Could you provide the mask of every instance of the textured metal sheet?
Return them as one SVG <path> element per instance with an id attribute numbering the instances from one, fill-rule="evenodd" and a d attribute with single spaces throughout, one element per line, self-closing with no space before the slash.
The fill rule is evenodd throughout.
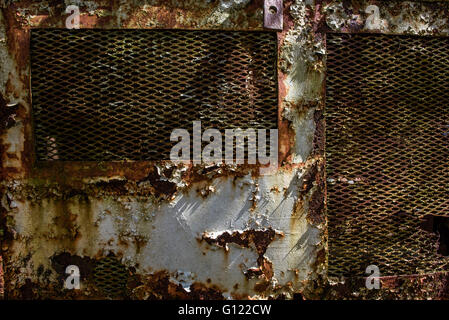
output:
<path id="1" fill-rule="evenodd" d="M 171 147 L 170 134 L 176 128 L 191 129 L 193 121 L 201 120 L 204 128 L 259 128 L 268 129 L 277 127 L 277 80 L 276 65 L 277 49 L 276 34 L 268 32 L 154 30 L 78 30 L 32 29 L 31 43 L 33 114 L 35 126 L 35 140 L 38 160 L 112 161 L 117 160 L 153 160 L 168 159 Z"/>
<path id="2" fill-rule="evenodd" d="M 326 154 L 328 190 L 327 206 L 329 233 L 329 276 L 363 276 L 368 265 L 374 264 L 378 266 L 382 275 L 396 275 L 447 270 L 448 259 L 438 253 L 438 235 L 423 230 L 419 227 L 426 215 L 449 216 L 449 90 L 449 38 L 363 34 L 328 34 L 327 42 L 328 54 L 328 66 L 326 112 Z"/>

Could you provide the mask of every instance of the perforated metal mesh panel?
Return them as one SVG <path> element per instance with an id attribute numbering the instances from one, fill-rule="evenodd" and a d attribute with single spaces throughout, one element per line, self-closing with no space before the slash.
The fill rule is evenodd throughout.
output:
<path id="1" fill-rule="evenodd" d="M 366 266 L 373 264 L 379 266 L 382 275 L 398 275 L 447 270 L 448 259 L 437 253 L 438 235 L 420 229 L 425 215 L 449 216 L 449 38 L 360 34 L 329 34 L 327 39 L 328 59 L 326 122 L 327 203 L 329 241 L 329 274 L 333 276 L 365 276 Z"/>
<path id="2" fill-rule="evenodd" d="M 128 272 L 125 266 L 120 263 L 116 258 L 112 257 L 107 257 L 98 261 L 95 267 L 93 276 L 96 287 L 101 290 L 104 295 L 111 297 L 116 297 L 124 295 L 126 291 L 126 287 L 129 276 Z"/>
<path id="3" fill-rule="evenodd" d="M 276 34 L 271 32 L 252 32 L 157 30 L 79 30 L 35 29 L 31 35 L 32 89 L 36 148 L 38 160 L 150 160 L 167 159 L 174 143 L 169 140 L 173 128 L 191 129 L 193 121 L 201 120 L 203 129 L 250 128 L 268 129 L 277 127 L 277 111 Z"/>

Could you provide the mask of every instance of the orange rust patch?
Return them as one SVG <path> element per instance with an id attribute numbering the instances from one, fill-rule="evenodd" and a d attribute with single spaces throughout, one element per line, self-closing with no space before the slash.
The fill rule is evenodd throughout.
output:
<path id="1" fill-rule="evenodd" d="M 16 122 L 15 117 L 19 106 L 8 107 L 6 101 L 0 93 L 0 137 L 5 134 L 6 130 L 14 126 Z M 9 145 L 4 143 L 5 144 L 0 145 L 0 154 L 1 158 L 5 157 L 11 158 L 12 155 L 5 151 L 9 149 Z M 7 175 L 7 171 L 3 167 L 3 161 L 0 161 L 0 177 L 4 179 Z"/>
<path id="2" fill-rule="evenodd" d="M 165 271 L 159 271 L 151 275 L 144 278 L 140 275 L 140 285 L 134 283 L 134 287 L 132 294 L 133 297 L 138 299 L 161 300 L 173 299 L 190 300 L 224 300 L 221 289 L 218 286 L 209 284 L 204 284 L 197 282 L 190 285 L 190 292 L 187 292 L 180 284 L 176 284 L 170 281 L 170 277 L 168 272 L 164 270 Z"/>
<path id="3" fill-rule="evenodd" d="M 263 255 L 266 251 L 269 244 L 274 240 L 276 236 L 283 236 L 283 234 L 275 231 L 271 227 L 263 230 L 246 230 L 242 232 L 238 231 L 235 231 L 231 234 L 227 231 L 215 238 L 212 238 L 207 235 L 207 233 L 202 236 L 202 240 L 206 241 L 209 244 L 215 244 L 225 248 L 228 243 L 234 243 L 240 246 L 248 248 L 250 247 L 250 244 L 254 244 L 255 247 L 258 254 L 262 254 Z"/>
<path id="4" fill-rule="evenodd" d="M 325 192 L 324 169 L 324 165 L 321 161 L 321 163 L 317 164 L 317 172 L 314 177 L 310 177 L 315 179 L 316 185 L 316 189 L 312 195 L 310 200 L 308 213 L 307 214 L 307 218 L 311 223 L 316 224 L 320 224 L 325 222 L 324 210 L 325 200 Z"/>
<path id="5" fill-rule="evenodd" d="M 283 236 L 283 234 L 275 231 L 271 227 L 264 230 L 246 230 L 242 232 L 238 231 L 234 231 L 231 235 L 229 232 L 225 232 L 215 238 L 211 238 L 207 234 L 203 234 L 202 239 L 209 244 L 214 244 L 227 249 L 227 243 L 234 243 L 242 247 L 249 248 L 252 243 L 254 245 L 259 256 L 257 260 L 258 268 L 249 269 L 245 274 L 248 279 L 257 276 L 263 276 L 267 279 L 271 279 L 273 276 L 273 269 L 272 264 L 264 255 L 270 243 L 278 236 Z"/>
<path id="6" fill-rule="evenodd" d="M 171 10 L 167 8 L 161 8 L 157 13 L 157 20 L 162 23 L 162 24 L 168 28 L 174 28 L 177 24 L 176 18 L 177 10 Z"/>
<path id="7" fill-rule="evenodd" d="M 254 289 L 257 292 L 262 293 L 266 291 L 269 287 L 270 283 L 271 282 L 267 280 L 263 280 L 255 284 Z"/>
<path id="8" fill-rule="evenodd" d="M 7 43 L 9 50 L 9 52 L 13 57 L 16 62 L 18 67 L 20 68 L 28 63 L 29 51 L 29 29 L 25 28 L 22 28 L 12 10 L 3 9 L 3 13 L 6 21 L 5 25 L 6 27 Z"/>
<path id="9" fill-rule="evenodd" d="M 38 16 L 31 17 L 30 20 L 30 24 L 33 25 L 40 25 L 44 23 L 48 18 L 48 15 L 36 15 Z"/>
<path id="10" fill-rule="evenodd" d="M 282 116 L 285 108 L 283 102 L 288 93 L 287 75 L 283 73 L 278 64 L 278 103 L 279 107 L 278 114 L 279 124 L 278 122 L 279 142 L 279 163 L 282 165 L 291 161 L 291 150 L 294 143 L 295 134 L 290 125 L 290 122 Z M 284 19 L 284 28 L 282 32 L 278 33 L 278 56 L 280 56 L 280 52 L 287 34 L 290 29 L 293 28 L 294 24 L 289 12 L 290 5 L 292 4 L 292 1 L 288 1 L 284 3 L 283 15 Z"/>
<path id="11" fill-rule="evenodd" d="M 99 18 L 95 15 L 80 14 L 80 26 L 82 26 L 84 28 L 93 28 L 99 24 L 98 22 Z"/>

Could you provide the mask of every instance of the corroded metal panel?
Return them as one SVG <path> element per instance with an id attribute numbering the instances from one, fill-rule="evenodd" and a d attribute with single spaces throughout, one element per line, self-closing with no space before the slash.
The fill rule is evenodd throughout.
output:
<path id="1" fill-rule="evenodd" d="M 327 61 L 328 71 L 326 87 L 326 147 L 328 194 L 327 204 L 329 235 L 329 274 L 333 276 L 363 276 L 368 265 L 376 264 L 385 276 L 436 272 L 447 270 L 449 260 L 443 257 L 444 252 L 438 249 L 438 235 L 422 230 L 420 226 L 427 215 L 438 216 L 449 216 L 447 201 L 449 197 L 449 140 L 447 136 L 449 121 L 449 95 L 447 89 L 449 78 L 449 38 L 357 34 L 327 34 Z"/>
<path id="2" fill-rule="evenodd" d="M 283 28 L 276 33 L 277 41 L 279 164 L 276 174 L 262 176 L 251 166 L 216 165 L 177 165 L 169 161 L 75 162 L 53 161 L 35 164 L 31 89 L 30 36 L 33 29 L 64 28 L 72 11 L 68 10 L 66 1 L 0 1 L 0 167 L 1 187 L 0 218 L 1 246 L 5 275 L 5 298 L 10 299 L 46 298 L 91 299 L 118 294 L 134 299 L 308 298 L 448 298 L 447 273 L 439 273 L 381 277 L 381 290 L 367 290 L 364 277 L 328 278 L 327 223 L 324 213 L 326 193 L 325 164 L 325 118 L 326 34 L 330 32 L 353 33 L 375 33 L 449 36 L 447 20 L 448 2 L 424 1 L 391 1 L 283 0 Z M 166 29 L 240 31 L 264 31 L 264 0 L 183 1 L 179 0 L 75 1 L 79 7 L 80 29 Z M 81 290 L 63 289 L 68 265 L 78 266 L 81 277 Z M 111 271 L 122 275 L 118 288 L 113 287 L 101 271 L 108 268 L 103 261 L 110 262 Z"/>
<path id="3" fill-rule="evenodd" d="M 169 161 L 75 162 L 53 161 L 38 164 L 34 153 L 32 82 L 30 51 L 31 34 L 37 29 L 65 28 L 69 13 L 64 2 L 14 1 L 3 7 L 0 16 L 0 71 L 1 115 L 2 194 L 0 227 L 4 231 L 2 251 L 6 273 L 5 290 L 7 299 L 67 298 L 74 299 L 97 298 L 117 294 L 100 270 L 108 270 L 108 265 L 97 268 L 106 257 L 118 262 L 109 266 L 113 272 L 126 270 L 127 277 L 117 289 L 129 299 L 199 298 L 203 299 L 292 297 L 315 296 L 314 290 L 309 290 L 324 278 L 325 266 L 324 192 L 322 143 L 315 129 L 323 125 L 320 113 L 324 71 L 323 58 L 318 51 L 325 46 L 309 37 L 297 38 L 312 26 L 314 10 L 302 1 L 284 3 L 283 13 L 284 27 L 280 33 L 270 31 L 270 47 L 276 39 L 277 45 L 263 63 L 276 63 L 277 83 L 270 87 L 270 100 L 276 89 L 278 94 L 264 112 L 276 110 L 276 125 L 279 130 L 279 166 L 275 174 L 261 176 L 258 169 L 245 165 L 176 164 Z M 79 1 L 80 29 L 170 29 L 265 32 L 263 0 L 217 1 L 99 1 Z M 69 290 L 64 287 L 66 266 L 78 266 L 81 277 L 81 290 Z M 300 51 L 314 59 L 298 59 Z M 244 59 L 243 54 L 233 58 Z"/>
<path id="4" fill-rule="evenodd" d="M 173 130 L 180 128 L 192 131 L 192 122 L 200 120 L 204 130 L 212 128 L 222 131 L 229 128 L 276 129 L 278 120 L 277 109 L 276 34 L 272 32 L 153 30 L 84 30 L 34 29 L 31 35 L 31 61 L 33 112 L 37 160 L 104 161 L 133 160 L 168 160 L 173 143 L 168 139 Z"/>
<path id="5" fill-rule="evenodd" d="M 0 227 L 5 278 L 5 298 L 10 299 L 46 298 L 91 299 L 112 295 L 116 298 L 144 299 L 307 298 L 448 298 L 447 273 L 439 273 L 381 277 L 381 290 L 367 290 L 363 277 L 328 278 L 327 224 L 326 217 L 325 120 L 326 36 L 329 32 L 352 33 L 372 33 L 449 36 L 447 20 L 448 2 L 295 0 L 283 0 L 282 29 L 271 34 L 277 39 L 277 127 L 279 131 L 279 167 L 273 175 L 261 176 L 257 167 L 233 165 L 176 164 L 170 161 L 50 161 L 36 163 L 31 80 L 30 44 L 32 29 L 66 28 L 67 19 L 76 11 L 67 10 L 67 1 L 0 1 L 0 130 L 1 178 Z M 183 1 L 179 0 L 83 1 L 75 1 L 79 8 L 79 25 L 81 29 L 166 29 L 267 32 L 264 26 L 264 0 Z M 66 267 L 78 266 L 81 277 L 81 290 L 65 290 Z M 116 274 L 120 280 L 117 287 L 105 276 L 104 269 Z"/>

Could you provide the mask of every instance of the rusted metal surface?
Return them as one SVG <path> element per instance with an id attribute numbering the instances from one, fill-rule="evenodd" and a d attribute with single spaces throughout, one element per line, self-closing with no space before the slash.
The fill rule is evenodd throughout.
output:
<path id="1" fill-rule="evenodd" d="M 36 153 L 38 160 L 81 161 L 160 160 L 168 160 L 173 143 L 167 139 L 175 129 L 184 128 L 192 134 L 192 123 L 201 119 L 201 130 L 217 129 L 223 132 L 230 128 L 276 129 L 277 122 L 276 34 L 272 32 L 153 30 L 68 30 L 38 29 L 31 32 L 31 65 Z"/>
<path id="2" fill-rule="evenodd" d="M 4 277 L 3 264 L 3 260 L 1 255 L 0 257 L 0 299 L 1 301 L 4 297 Z"/>
<path id="3" fill-rule="evenodd" d="M 168 161 L 124 162 L 57 162 L 35 164 L 30 80 L 30 28 L 65 28 L 67 3 L 21 0 L 2 5 L 0 20 L 0 92 L 5 102 L 0 105 L 0 113 L 8 125 L 1 127 L 2 187 L 0 226 L 3 231 L 2 252 L 5 274 L 5 297 L 9 299 L 32 298 L 92 299 L 102 297 L 102 293 L 89 278 L 96 262 L 112 254 L 128 271 L 126 298 L 147 299 L 299 298 L 303 299 L 336 298 L 444 298 L 447 292 L 444 273 L 382 280 L 383 289 L 371 291 L 365 288 L 363 278 L 340 279 L 338 283 L 327 277 L 327 233 L 324 213 L 326 193 L 324 152 L 325 140 L 324 110 L 327 32 L 356 32 L 429 34 L 446 35 L 446 4 L 373 1 L 283 1 L 283 28 L 278 34 L 278 97 L 279 167 L 275 175 L 261 177 L 255 167 L 224 165 L 176 165 Z M 264 0 L 175 1 L 98 1 L 77 1 L 81 12 L 79 27 L 105 29 L 139 28 L 246 30 L 264 31 Z M 80 266 L 82 290 L 64 290 L 62 283 L 66 276 L 63 269 L 68 263 Z M 378 5 L 382 23 L 379 30 L 365 28 L 368 5 Z M 260 231 L 267 236 L 253 237 Z M 229 247 L 225 251 L 219 243 Z"/>
<path id="4" fill-rule="evenodd" d="M 447 36 L 447 2 L 443 2 L 379 1 L 324 1 L 316 4 L 315 25 L 314 29 L 325 38 L 327 32 L 354 33 L 374 33 L 423 36 Z M 393 264 L 393 269 L 398 268 L 403 270 L 396 270 L 391 277 L 381 278 L 381 290 L 366 290 L 364 277 L 352 277 L 340 278 L 340 283 L 334 282 L 334 278 L 329 279 L 331 284 L 330 297 L 335 298 L 342 296 L 358 299 L 377 299 L 381 298 L 390 299 L 404 298 L 411 299 L 447 299 L 447 289 L 446 282 L 447 272 L 444 267 L 445 259 L 441 255 L 438 248 L 441 244 L 438 240 L 438 236 L 433 229 L 424 231 L 416 217 L 404 217 L 414 221 L 413 226 L 415 233 L 421 236 L 407 242 L 413 246 L 420 245 L 415 242 L 422 241 L 422 245 L 416 250 L 417 254 L 424 254 L 426 262 L 422 268 L 414 269 L 416 274 L 400 276 L 401 272 L 410 273 L 419 261 L 413 253 L 409 256 L 410 266 L 401 262 Z M 348 260 L 344 258 L 344 254 L 336 253 L 334 244 L 334 255 L 330 252 L 328 259 L 329 275 L 336 274 L 348 273 Z M 425 202 L 432 202 L 438 206 L 429 209 L 437 214 L 444 214 L 444 201 L 440 198 L 426 197 Z M 381 261 L 387 256 L 401 260 L 409 253 L 408 248 L 383 255 L 376 255 L 375 260 Z M 390 238 L 402 233 L 407 227 L 401 224 L 393 233 L 386 234 L 382 231 L 383 236 Z M 445 142 L 438 138 L 437 143 L 430 141 L 424 142 L 431 144 L 429 152 L 436 146 L 441 147 Z M 446 160 L 436 161 L 434 168 L 444 170 Z M 357 82 L 349 71 L 341 74 L 352 83 Z M 332 252 L 332 222 L 329 226 L 329 248 Z M 390 119 L 387 111 L 381 110 L 382 118 L 381 122 Z M 407 77 L 397 78 L 384 80 L 386 84 L 399 79 L 406 81 Z M 386 50 L 384 43 L 384 53 L 394 54 L 397 50 Z M 407 59 L 397 58 L 396 62 L 399 66 Z M 378 217 L 371 227 L 375 228 L 382 218 Z M 377 64 L 370 64 L 369 59 L 363 63 L 368 68 Z M 425 123 L 426 119 L 418 116 L 417 123 Z M 366 201 L 362 205 L 369 204 L 372 197 L 365 197 Z M 432 57 L 432 52 L 427 52 L 421 56 Z M 336 260 L 340 262 L 339 267 L 331 268 L 332 264 L 337 265 Z M 437 190 L 441 190 L 445 184 L 438 184 Z M 437 266 L 443 267 L 443 272 L 433 273 L 441 268 Z M 445 111 L 440 111 L 439 115 L 444 118 Z M 413 201 L 408 201 L 408 207 L 413 206 Z M 370 250 L 366 250 L 368 256 L 374 253 Z M 350 122 L 358 121 L 355 115 Z M 355 51 L 345 51 L 351 56 Z M 360 210 L 360 206 L 355 206 L 354 211 Z M 439 159 L 441 155 L 435 155 L 434 160 Z M 344 163 L 346 159 L 340 158 L 340 163 Z M 337 69 L 343 64 L 339 60 Z M 346 232 L 347 228 L 341 227 L 342 231 Z M 381 193 L 389 190 L 382 188 Z M 423 85 L 423 90 L 430 87 Z M 416 57 L 420 56 L 417 49 Z M 378 92 L 381 98 L 383 92 Z M 328 182 L 327 188 L 332 188 Z M 378 48 L 371 50 L 375 53 Z M 358 46 L 356 51 L 361 53 Z M 347 242 L 344 246 L 348 249 Z M 352 60 L 347 66 L 351 66 Z M 430 274 L 423 270 L 429 270 Z"/>
<path id="5" fill-rule="evenodd" d="M 245 275 L 249 278 L 258 278 L 262 280 L 255 285 L 255 290 L 263 293 L 270 284 L 270 282 L 273 276 L 273 269 L 272 262 L 264 256 L 268 247 L 275 238 L 284 235 L 270 228 L 264 230 L 255 230 L 253 229 L 241 231 L 234 231 L 231 233 L 227 231 L 216 235 L 206 233 L 200 238 L 210 244 L 215 244 L 221 247 L 224 247 L 227 253 L 229 250 L 228 243 L 234 243 L 242 247 L 248 248 L 253 245 L 258 255 L 257 262 L 257 267 L 248 269 Z"/>
<path id="6" fill-rule="evenodd" d="M 307 202 L 314 187 L 298 196 L 303 176 L 318 159 L 309 156 L 313 147 L 316 104 L 310 96 L 302 103 L 302 96 L 291 85 L 302 86 L 308 81 L 305 75 L 298 78 L 298 66 L 306 62 L 286 55 L 296 43 L 292 35 L 286 41 L 287 33 L 301 32 L 304 28 L 306 6 L 301 3 L 284 2 L 283 16 L 286 28 L 277 36 L 283 68 L 278 74 L 279 95 L 273 103 L 278 104 L 279 151 L 280 167 L 274 176 L 260 176 L 255 166 L 215 165 L 176 165 L 168 161 L 124 162 L 68 162 L 35 163 L 30 80 L 29 41 L 32 28 L 64 28 L 66 18 L 65 5 L 34 1 L 16 1 L 2 9 L 0 17 L 1 32 L 0 55 L 4 67 L 0 76 L 0 88 L 7 104 L 17 103 L 13 125 L 2 134 L 2 145 L 6 150 L 2 155 L 5 214 L 3 221 L 8 236 L 5 247 L 6 295 L 8 299 L 29 298 L 98 298 L 103 294 L 89 277 L 93 272 L 91 267 L 112 253 L 130 273 L 125 296 L 134 299 L 200 298 L 204 299 L 290 297 L 304 289 L 308 278 L 324 272 L 324 256 L 315 253 L 324 251 L 322 219 L 309 219 Z M 127 28 L 207 29 L 263 31 L 263 1 L 129 1 L 125 4 L 118 1 L 80 1 L 80 28 L 120 29 Z M 247 247 L 230 242 L 227 251 L 212 243 L 200 240 L 204 234 L 240 234 L 251 244 Z M 66 277 L 62 265 L 80 265 L 82 290 L 64 290 L 61 281 Z M 267 237 L 254 236 L 266 229 Z"/>
<path id="7" fill-rule="evenodd" d="M 449 3 L 446 1 L 402 1 L 394 0 L 392 1 L 323 1 L 322 10 L 325 26 L 329 31 L 353 33 L 362 32 L 368 32 L 390 34 L 439 35 L 449 35 L 449 30 L 447 22 L 449 9 Z M 375 7 L 367 8 L 374 5 Z"/>
<path id="8" fill-rule="evenodd" d="M 448 216 L 449 168 L 449 141 L 446 134 L 449 121 L 447 86 L 449 38 L 408 36 L 329 34 L 327 38 L 327 59 L 326 150 L 328 193 L 327 201 L 329 245 L 329 275 L 363 276 L 368 265 L 376 264 L 384 275 L 397 275 L 427 273 L 447 270 L 449 260 L 437 252 L 438 236 L 420 229 L 421 221 L 425 215 Z"/>
<path id="9" fill-rule="evenodd" d="M 368 290 L 365 286 L 365 278 L 348 278 L 343 282 L 336 283 L 329 285 L 329 283 L 323 283 L 316 291 L 321 293 L 315 297 L 330 299 L 340 299 L 342 298 L 354 300 L 395 300 L 399 299 L 404 300 L 427 300 L 432 299 L 445 300 L 449 299 L 448 277 L 447 273 L 434 273 L 428 274 L 404 276 L 380 277 L 381 288 L 378 290 Z"/>

